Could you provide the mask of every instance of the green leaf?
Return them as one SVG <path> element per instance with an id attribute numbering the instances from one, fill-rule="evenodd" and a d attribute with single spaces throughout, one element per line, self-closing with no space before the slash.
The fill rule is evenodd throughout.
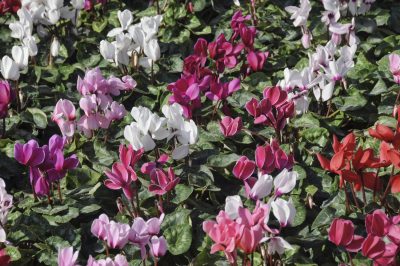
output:
<path id="1" fill-rule="evenodd" d="M 214 155 L 208 158 L 208 165 L 212 167 L 218 167 L 223 168 L 227 167 L 237 161 L 240 157 L 239 155 L 235 154 L 217 154 L 219 155 Z"/>
<path id="2" fill-rule="evenodd" d="M 101 19 L 99 20 L 95 20 L 92 25 L 92 27 L 94 31 L 99 33 L 103 31 L 107 25 L 108 23 L 107 19 Z"/>
<path id="3" fill-rule="evenodd" d="M 46 114 L 41 110 L 37 108 L 27 108 L 27 112 L 28 112 L 32 115 L 33 121 L 37 128 L 44 129 L 46 128 L 48 123 Z"/>
<path id="4" fill-rule="evenodd" d="M 173 203 L 178 204 L 183 202 L 191 195 L 193 191 L 193 187 L 189 186 L 191 187 L 182 184 L 178 184 L 175 188 L 176 197 L 172 200 Z"/>
<path id="5" fill-rule="evenodd" d="M 172 226 L 174 227 L 169 227 L 165 230 L 163 234 L 165 237 L 167 241 L 168 246 L 168 250 L 171 254 L 175 255 L 179 255 L 184 253 L 188 251 L 191 245 L 192 239 L 192 233 L 191 226 L 187 224 L 182 224 L 184 225 Z"/>
<path id="6" fill-rule="evenodd" d="M 10 245 L 8 245 L 6 246 L 6 250 L 7 256 L 8 254 L 11 258 L 11 261 L 17 261 L 21 259 L 21 254 L 18 248 Z"/>
<path id="7" fill-rule="evenodd" d="M 330 207 L 325 207 L 327 208 L 322 209 L 315 219 L 311 226 L 312 230 L 316 229 L 321 227 L 330 225 L 335 215 L 336 211 L 334 208 Z"/>

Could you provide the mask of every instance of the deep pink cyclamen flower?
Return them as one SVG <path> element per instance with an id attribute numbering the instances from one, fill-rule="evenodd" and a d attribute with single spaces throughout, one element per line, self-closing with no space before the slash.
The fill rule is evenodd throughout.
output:
<path id="1" fill-rule="evenodd" d="M 117 190 L 122 189 L 126 197 L 130 200 L 133 198 L 133 192 L 134 192 L 131 186 L 132 181 L 136 181 L 137 180 L 137 176 L 135 172 L 133 171 L 128 170 L 128 169 L 124 164 L 120 162 L 117 162 L 113 164 L 112 169 L 111 171 L 108 170 L 104 172 L 108 178 L 104 181 L 104 185 L 108 188 L 113 190 Z"/>
<path id="2" fill-rule="evenodd" d="M 386 236 L 388 233 L 391 223 L 391 222 L 387 216 L 383 211 L 378 209 L 379 210 L 375 210 L 372 214 L 368 214 L 365 219 L 365 223 L 366 229 L 368 234 L 371 234 L 380 237 Z"/>
<path id="3" fill-rule="evenodd" d="M 362 236 L 354 235 L 354 226 L 352 222 L 347 220 L 335 218 L 332 223 L 329 229 L 329 240 L 335 244 L 335 245 L 343 247 L 347 250 L 351 252 L 357 252 L 360 250 L 364 240 Z"/>
<path id="4" fill-rule="evenodd" d="M 249 50 L 253 50 L 254 48 L 254 41 L 256 34 L 256 28 L 252 26 L 250 27 L 246 26 L 245 24 L 241 24 L 240 26 L 239 24 L 239 33 L 242 41 L 245 47 L 249 49 Z"/>
<path id="5" fill-rule="evenodd" d="M 238 117 L 234 119 L 228 116 L 225 116 L 220 122 L 220 130 L 225 137 L 231 137 L 237 134 L 242 128 L 242 121 L 241 117 Z"/>
<path id="6" fill-rule="evenodd" d="M 219 79 L 212 79 L 211 82 L 210 86 L 210 90 L 205 93 L 206 97 L 213 101 L 224 100 L 228 97 L 232 95 L 232 94 L 240 89 L 240 78 L 236 78 L 231 81 L 225 83 L 221 83 Z"/>
<path id="7" fill-rule="evenodd" d="M 133 149 L 132 145 L 128 145 L 128 147 L 124 146 L 126 145 L 121 144 L 119 147 L 119 157 L 121 162 L 131 174 L 132 176 L 136 176 L 136 171 L 135 173 L 134 168 L 136 164 L 141 158 L 142 157 L 144 152 L 144 148 L 142 148 L 137 151 Z M 137 180 L 132 180 L 135 181 Z"/>
<path id="8" fill-rule="evenodd" d="M 230 263 L 235 263 L 237 255 L 236 250 L 238 240 L 241 235 L 241 226 L 237 223 L 229 218 L 229 217 L 224 211 L 220 211 L 215 221 L 207 221 L 203 222 L 203 229 L 214 242 L 211 248 L 210 254 L 215 253 L 219 251 L 223 251 L 227 258 Z"/>
<path id="9" fill-rule="evenodd" d="M 231 40 L 233 40 L 237 38 L 240 34 L 240 30 L 241 26 L 245 24 L 246 21 L 251 21 L 251 17 L 250 15 L 244 16 L 243 15 L 241 10 L 237 10 L 232 17 L 231 22 L 231 28 L 233 29 L 234 33 L 231 38 Z"/>
<path id="10" fill-rule="evenodd" d="M 246 106 L 247 111 L 255 118 L 254 123 L 257 124 L 262 124 L 266 125 L 271 126 L 277 131 L 281 131 L 285 126 L 287 122 L 287 118 L 290 118 L 294 116 L 295 109 L 294 108 L 294 102 L 288 98 L 288 94 L 279 87 L 271 87 L 265 89 L 263 93 L 264 99 L 259 102 L 254 98 L 247 103 Z"/>
<path id="11" fill-rule="evenodd" d="M 158 195 L 163 195 L 168 192 L 172 190 L 178 184 L 180 180 L 180 178 L 175 176 L 173 169 L 169 166 L 168 173 L 161 169 L 155 168 L 150 174 L 150 184 L 148 188 L 151 193 Z"/>
<path id="12" fill-rule="evenodd" d="M 10 265 L 11 261 L 11 258 L 7 253 L 5 248 L 4 248 L 0 250 L 0 265 L 5 266 L 6 266 Z"/>
<path id="13" fill-rule="evenodd" d="M 287 155 L 280 147 L 277 141 L 275 139 L 270 142 L 272 143 L 262 146 L 257 146 L 255 154 L 255 160 L 258 168 L 264 173 L 271 173 L 275 170 L 290 169 L 293 167 L 294 161 L 293 155 Z"/>
<path id="14" fill-rule="evenodd" d="M 262 52 L 250 51 L 247 55 L 247 61 L 252 71 L 260 71 L 262 70 L 267 59 L 269 55 L 269 52 Z"/>
<path id="15" fill-rule="evenodd" d="M 395 82 L 399 84 L 400 84 L 400 55 L 396 54 L 393 54 L 389 55 L 389 64 L 390 71 L 392 74 Z"/>
<path id="16" fill-rule="evenodd" d="M 249 178 L 253 173 L 255 169 L 255 162 L 251 160 L 250 160 L 245 156 L 241 156 L 235 165 L 233 169 L 233 172 L 234 176 L 238 178 L 238 179 L 245 180 Z"/>
<path id="17" fill-rule="evenodd" d="M 229 68 L 235 68 L 238 63 L 238 57 L 241 52 L 243 48 L 243 44 L 238 44 L 236 45 L 231 43 L 226 40 L 224 34 L 220 34 L 217 38 L 217 40 L 213 42 L 209 43 L 208 48 L 210 58 L 215 60 L 218 73 L 223 73 L 226 67 Z"/>
<path id="18" fill-rule="evenodd" d="M 370 234 L 371 235 L 368 235 L 364 242 L 363 241 L 361 252 L 362 250 L 362 255 L 371 259 L 377 259 L 381 257 L 384 253 L 386 248 L 385 243 L 380 237 L 376 236 L 374 236 Z"/>
<path id="19" fill-rule="evenodd" d="M 10 84 L 6 81 L 0 80 L 0 118 L 6 118 L 8 115 L 8 110 L 9 104 L 13 101 L 14 97 L 14 95 L 13 91 L 10 86 Z"/>

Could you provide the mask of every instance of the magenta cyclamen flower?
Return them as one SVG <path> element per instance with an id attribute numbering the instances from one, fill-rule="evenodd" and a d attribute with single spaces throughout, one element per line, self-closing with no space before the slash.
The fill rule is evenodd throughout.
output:
<path id="1" fill-rule="evenodd" d="M 215 60 L 218 72 L 223 74 L 225 67 L 229 68 L 233 68 L 237 65 L 238 61 L 238 57 L 241 52 L 243 48 L 243 44 L 238 44 L 236 45 L 231 43 L 226 40 L 224 34 L 220 34 L 217 38 L 217 40 L 213 42 L 209 43 L 208 48 L 210 58 Z"/>
<path id="2" fill-rule="evenodd" d="M 287 155 L 280 147 L 277 141 L 274 138 L 271 143 L 264 146 L 257 146 L 255 154 L 255 160 L 258 168 L 264 173 L 272 173 L 274 170 L 290 169 L 293 167 L 294 160 L 292 155 Z"/>
<path id="3" fill-rule="evenodd" d="M 148 188 L 150 192 L 151 192 L 157 195 L 163 195 L 169 191 L 170 191 L 179 183 L 180 179 L 180 178 L 175 176 L 173 169 L 170 166 L 168 169 L 168 173 L 161 169 L 155 168 L 150 174 L 150 182 L 151 182 Z"/>
<path id="4" fill-rule="evenodd" d="M 14 97 L 14 94 L 12 90 L 8 81 L 6 81 L 0 80 L 0 118 L 4 118 L 7 117 L 8 113 L 8 107 Z"/>
<path id="5" fill-rule="evenodd" d="M 130 172 L 121 162 L 117 162 L 113 164 L 112 169 L 111 171 L 106 170 L 105 174 L 109 178 L 104 181 L 105 186 L 109 188 L 109 189 L 116 190 L 122 189 L 126 197 L 130 200 L 132 199 L 133 195 L 133 190 L 131 186 L 132 181 L 136 181 L 137 177 L 135 172 Z"/>
<path id="6" fill-rule="evenodd" d="M 57 135 L 53 135 L 49 141 L 49 145 L 45 145 L 41 148 L 34 139 L 25 144 L 16 143 L 14 149 L 14 156 L 17 161 L 24 165 L 29 166 L 30 174 L 30 181 L 35 193 L 40 196 L 49 194 L 50 184 L 63 178 L 70 169 L 76 168 L 79 162 L 75 154 L 65 159 L 63 151 L 66 139 Z"/>
<path id="7" fill-rule="evenodd" d="M 235 92 L 239 90 L 240 88 L 240 79 L 236 78 L 231 81 L 225 83 L 221 83 L 219 79 L 213 80 L 211 80 L 210 89 L 211 90 L 205 93 L 206 97 L 213 101 L 224 100 Z"/>
<path id="8" fill-rule="evenodd" d="M 39 147 L 39 145 L 36 140 L 31 140 L 24 144 L 16 143 L 14 147 L 14 155 L 16 160 L 20 163 L 24 165 L 33 167 L 43 163 L 43 162 L 45 158 L 45 153 L 43 149 Z"/>
<path id="9" fill-rule="evenodd" d="M 255 169 L 255 162 L 251 160 L 250 160 L 245 156 L 241 156 L 235 165 L 233 169 L 233 172 L 234 176 L 238 178 L 238 179 L 245 180 L 249 178 L 253 173 Z"/>
<path id="10" fill-rule="evenodd" d="M 288 98 L 288 94 L 279 87 L 271 87 L 265 89 L 263 93 L 264 99 L 259 102 L 254 98 L 246 104 L 246 108 L 250 115 L 251 115 L 255 118 L 254 123 L 257 124 L 264 124 L 273 127 L 277 131 L 281 131 L 285 126 L 287 122 L 287 118 L 290 118 L 294 116 L 294 102 Z"/>
<path id="11" fill-rule="evenodd" d="M 242 121 L 241 117 L 238 117 L 234 119 L 228 116 L 225 116 L 220 122 L 220 130 L 225 137 L 230 137 L 236 135 L 242 128 Z"/>

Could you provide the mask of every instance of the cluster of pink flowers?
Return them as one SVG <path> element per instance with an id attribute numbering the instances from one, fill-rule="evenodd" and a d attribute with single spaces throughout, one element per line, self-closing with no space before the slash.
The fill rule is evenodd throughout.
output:
<path id="1" fill-rule="evenodd" d="M 142 156 L 144 152 L 144 148 L 135 151 L 131 145 L 126 146 L 121 144 L 119 149 L 120 157 L 120 161 L 113 164 L 112 169 L 105 172 L 108 178 L 103 184 L 110 189 L 117 190 L 122 189 L 126 197 L 130 200 L 133 198 L 134 190 L 131 186 L 132 182 L 139 182 L 135 171 L 135 167 Z M 169 167 L 167 172 L 161 167 L 169 160 L 169 156 L 163 153 L 156 162 L 150 162 L 144 163 L 141 167 L 141 172 L 146 175 L 150 175 L 150 184 L 148 188 L 150 192 L 156 195 L 163 195 L 174 188 L 178 184 L 180 179 L 174 175 L 173 167 Z"/>
<path id="2" fill-rule="evenodd" d="M 122 249 L 129 243 L 134 245 L 140 248 L 142 261 L 146 259 L 150 254 L 156 261 L 167 253 L 167 243 L 164 237 L 160 235 L 160 227 L 164 217 L 164 213 L 158 218 L 152 218 L 146 221 L 141 216 L 134 219 L 132 226 L 110 220 L 106 214 L 101 214 L 98 219 L 95 219 L 92 224 L 91 229 L 92 234 L 104 243 L 108 255 L 108 249 Z M 109 257 L 105 258 L 107 259 L 95 260 L 91 255 L 88 260 L 87 266 L 101 266 L 105 265 L 118 266 L 128 266 L 129 264 L 125 256 L 119 254 L 113 259 Z M 60 248 L 58 256 L 58 266 L 76 266 L 79 253 L 77 252 L 73 253 L 73 247 L 61 249 Z"/>
<path id="3" fill-rule="evenodd" d="M 66 174 L 68 170 L 76 168 L 78 166 L 79 162 L 75 154 L 65 158 L 64 153 L 64 147 L 66 143 L 66 138 L 58 135 L 53 135 L 50 139 L 48 145 L 40 147 L 36 140 L 31 140 L 25 144 L 16 143 L 14 149 L 14 155 L 16 160 L 20 163 L 26 166 L 29 166 L 30 176 L 30 183 L 35 194 L 39 196 L 50 195 L 52 183 L 60 181 Z"/>
<path id="4" fill-rule="evenodd" d="M 400 249 L 400 215 L 392 217 L 387 216 L 384 211 L 378 209 L 372 213 L 367 215 L 365 219 L 365 226 L 367 234 L 365 238 L 359 235 L 354 235 L 354 225 L 351 221 L 337 218 L 333 221 L 329 230 L 329 240 L 336 245 L 344 248 L 348 251 L 354 253 L 361 251 L 362 255 L 372 260 L 376 266 L 385 265 L 397 265 L 396 261 L 396 257 Z"/>
<path id="5" fill-rule="evenodd" d="M 270 126 L 274 128 L 276 132 L 280 132 L 285 126 L 287 122 L 288 118 L 292 118 L 295 113 L 295 109 L 294 102 L 288 98 L 287 92 L 283 90 L 279 86 L 266 88 L 263 93 L 263 98 L 260 102 L 254 98 L 247 102 L 245 107 L 249 114 L 255 118 L 254 123 L 264 125 Z"/>
<path id="6" fill-rule="evenodd" d="M 209 99 L 213 101 L 222 101 L 235 92 L 240 89 L 240 79 L 236 78 L 232 80 L 224 82 L 221 77 L 226 69 L 232 69 L 241 63 L 241 71 L 244 76 L 248 75 L 252 71 L 261 71 L 268 56 L 268 52 L 264 52 L 256 51 L 254 47 L 254 40 L 256 35 L 256 31 L 255 27 L 246 25 L 246 22 L 250 21 L 250 16 L 243 16 L 240 10 L 233 15 L 231 26 L 234 32 L 228 41 L 224 34 L 220 34 L 215 41 L 208 43 L 205 39 L 199 38 L 194 47 L 194 53 L 186 58 L 185 57 L 183 71 L 181 78 L 175 82 L 168 85 L 168 90 L 172 92 L 169 102 L 173 103 L 177 102 L 183 107 L 185 116 L 190 118 L 193 114 L 193 111 L 201 106 L 201 91 Z M 246 57 L 247 61 L 243 60 L 242 54 Z"/>
<path id="7" fill-rule="evenodd" d="M 10 104 L 14 98 L 14 93 L 10 86 L 10 84 L 6 81 L 0 80 L 0 118 L 6 118 L 8 115 L 8 109 Z"/>
<path id="8" fill-rule="evenodd" d="M 259 172 L 266 174 L 272 173 L 274 170 L 291 169 L 294 163 L 293 155 L 289 155 L 284 152 L 280 147 L 277 141 L 273 139 L 270 144 L 266 144 L 262 146 L 257 146 L 255 153 L 255 157 L 256 161 L 250 160 L 246 156 L 242 156 L 236 163 L 233 169 L 233 174 L 238 178 L 245 181 L 252 176 L 257 166 Z"/>
<path id="9" fill-rule="evenodd" d="M 100 128 L 107 129 L 111 122 L 122 119 L 126 113 L 125 107 L 112 99 L 111 97 L 120 95 L 121 91 L 127 91 L 131 90 L 136 86 L 136 82 L 129 76 L 125 76 L 121 79 L 112 76 L 107 79 L 103 76 L 99 68 L 95 68 L 87 71 L 84 78 L 79 77 L 77 83 L 77 88 L 82 97 L 79 102 L 80 107 L 84 113 L 77 122 L 75 107 L 71 101 L 63 99 L 58 100 L 52 115 L 52 120 L 57 123 L 63 135 L 71 139 L 74 134 L 76 129 L 80 132 L 82 132 L 89 138 L 93 136 L 93 131 Z"/>

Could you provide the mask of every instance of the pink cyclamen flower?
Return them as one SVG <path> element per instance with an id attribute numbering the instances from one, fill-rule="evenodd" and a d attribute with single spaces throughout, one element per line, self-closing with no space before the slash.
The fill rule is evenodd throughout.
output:
<path id="1" fill-rule="evenodd" d="M 203 222 L 203 229 L 214 242 L 211 248 L 210 254 L 215 253 L 219 251 L 224 251 L 227 258 L 230 263 L 233 263 L 237 257 L 236 248 L 237 239 L 240 237 L 241 233 L 240 229 L 241 227 L 239 224 L 231 220 L 227 214 L 223 211 L 220 211 L 215 221 L 207 221 Z"/>
<path id="2" fill-rule="evenodd" d="M 79 251 L 74 252 L 72 247 L 69 247 L 65 248 L 59 249 L 58 254 L 58 266 L 78 266 L 77 262 L 78 254 L 79 256 Z"/>
<path id="3" fill-rule="evenodd" d="M 129 225 L 112 221 L 109 222 L 111 223 L 105 224 L 106 238 L 106 242 L 108 246 L 109 247 L 115 249 L 115 248 L 120 249 L 122 249 L 128 242 L 128 234 L 129 236 L 130 229 Z"/>
<path id="4" fill-rule="evenodd" d="M 253 173 L 255 169 L 255 162 L 251 160 L 250 160 L 245 156 L 241 156 L 235 165 L 233 169 L 233 172 L 234 176 L 238 178 L 238 179 L 245 180 L 249 178 Z"/>
<path id="5" fill-rule="evenodd" d="M 132 178 L 136 177 L 136 173 L 134 169 L 134 168 L 136 164 L 141 158 L 144 152 L 144 149 L 142 148 L 137 151 L 133 149 L 132 145 L 128 145 L 128 147 L 124 146 L 126 145 L 121 144 L 119 147 L 119 157 L 121 162 L 130 173 Z M 138 179 L 133 179 L 134 182 Z"/>
<path id="6" fill-rule="evenodd" d="M 43 163 L 43 162 L 45 158 L 45 153 L 43 149 L 39 147 L 39 145 L 35 140 L 31 140 L 24 144 L 16 143 L 14 147 L 14 155 L 16 160 L 20 163 L 27 166 L 31 166 L 33 167 Z"/>
<path id="7" fill-rule="evenodd" d="M 101 214 L 98 218 L 93 221 L 91 227 L 91 233 L 95 236 L 101 240 L 105 240 L 107 237 L 105 226 L 109 224 L 110 221 L 109 220 L 108 216 L 105 214 Z"/>
<path id="8" fill-rule="evenodd" d="M 342 246 L 351 252 L 358 252 L 361 248 L 362 243 L 363 245 L 364 238 L 360 236 L 354 234 L 354 226 L 352 222 L 347 220 L 335 218 L 332 223 L 329 230 L 329 240 L 338 246 Z"/>
<path id="9" fill-rule="evenodd" d="M 264 146 L 258 146 L 256 149 L 255 156 L 257 167 L 264 173 L 272 173 L 275 169 L 280 170 L 285 169 L 283 168 L 290 169 L 293 167 L 293 155 L 287 155 L 280 147 L 277 141 L 274 138 L 271 143 Z"/>
<path id="10" fill-rule="evenodd" d="M 90 255 L 87 263 L 87 266 L 129 266 L 129 264 L 125 256 L 119 254 L 115 256 L 114 260 L 110 258 L 96 260 L 91 256 Z"/>
<path id="11" fill-rule="evenodd" d="M 241 225 L 241 232 L 242 232 L 237 244 L 240 249 L 247 254 L 250 254 L 254 252 L 258 246 L 264 235 L 263 224 L 264 224 L 264 220 L 267 214 L 263 208 L 256 208 L 252 213 L 246 208 L 239 207 L 238 213 L 238 217 L 236 220 L 237 223 Z"/>
<path id="12" fill-rule="evenodd" d="M 269 52 L 260 52 L 250 51 L 247 55 L 247 60 L 251 70 L 256 71 L 260 71 L 262 70 L 267 59 L 269 55 Z"/>
<path id="13" fill-rule="evenodd" d="M 52 120 L 59 126 L 61 133 L 62 131 L 63 136 L 70 137 L 74 136 L 76 124 L 75 123 L 76 115 L 76 111 L 75 107 L 72 102 L 68 100 L 60 99 L 57 103 L 54 110 L 52 116 Z"/>
<path id="14" fill-rule="evenodd" d="M 390 72 L 391 72 L 396 83 L 400 84 L 400 55 L 394 53 L 389 55 L 389 64 Z"/>
<path id="15" fill-rule="evenodd" d="M 242 126 L 242 121 L 241 117 L 238 117 L 234 119 L 228 116 L 227 116 L 223 118 L 220 123 L 220 130 L 224 135 L 225 137 L 229 137 L 233 136 L 239 132 L 241 130 Z"/>
<path id="16" fill-rule="evenodd" d="M 150 174 L 150 182 L 151 182 L 148 188 L 150 192 L 151 192 L 157 195 L 163 195 L 174 188 L 179 182 L 180 178 L 175 176 L 173 169 L 171 167 L 168 169 L 168 173 L 161 169 L 155 168 Z"/>
<path id="17" fill-rule="evenodd" d="M 0 80 L 0 118 L 6 118 L 8 115 L 8 109 L 9 105 L 13 99 L 14 98 L 14 94 L 12 90 L 8 81 L 6 81 Z"/>
<path id="18" fill-rule="evenodd" d="M 115 190 L 117 190 L 122 189 L 126 197 L 130 200 L 132 199 L 133 195 L 133 190 L 131 186 L 132 181 L 136 181 L 137 179 L 136 173 L 128 170 L 124 164 L 120 162 L 117 162 L 113 164 L 112 169 L 110 172 L 109 170 L 105 171 L 105 173 L 108 178 L 104 181 L 104 185 L 110 189 Z"/>
<path id="19" fill-rule="evenodd" d="M 365 223 L 366 229 L 368 234 L 370 234 L 381 237 L 385 236 L 388 233 L 391 223 L 389 219 L 385 213 L 381 210 L 377 209 L 379 210 L 375 210 L 372 214 L 368 214 L 365 219 Z"/>
<path id="20" fill-rule="evenodd" d="M 363 256 L 367 257 L 371 259 L 377 259 L 381 257 L 384 253 L 386 248 L 385 243 L 380 237 L 371 235 L 368 235 L 364 242 L 363 242 L 361 251 Z"/>
<path id="21" fill-rule="evenodd" d="M 157 258 L 161 257 L 165 255 L 167 251 L 167 242 L 163 236 L 160 237 L 154 236 L 150 239 L 150 251 L 152 255 L 153 256 Z"/>

